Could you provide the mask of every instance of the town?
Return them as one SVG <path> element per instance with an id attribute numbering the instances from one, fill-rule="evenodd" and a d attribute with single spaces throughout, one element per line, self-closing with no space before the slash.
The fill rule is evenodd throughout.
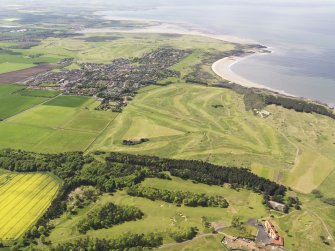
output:
<path id="1" fill-rule="evenodd" d="M 120 58 L 113 60 L 111 64 L 106 64 L 84 63 L 80 64 L 80 69 L 69 69 L 63 68 L 58 71 L 49 71 L 30 78 L 23 83 L 34 88 L 43 89 L 55 89 L 62 90 L 65 95 L 95 96 L 101 100 L 101 105 L 96 109 L 101 110 L 107 110 L 111 109 L 115 111 L 121 111 L 121 107 L 127 104 L 127 100 L 134 96 L 134 91 L 142 87 L 152 84 L 158 84 L 159 81 L 168 78 L 179 77 L 180 73 L 168 68 L 179 62 L 191 53 L 190 51 L 167 48 L 161 48 L 145 54 L 141 57 L 133 58 Z M 67 59 L 61 62 L 61 66 L 73 64 L 74 59 Z M 46 82 L 50 85 L 45 85 Z M 112 105 L 110 102 L 114 102 Z"/>

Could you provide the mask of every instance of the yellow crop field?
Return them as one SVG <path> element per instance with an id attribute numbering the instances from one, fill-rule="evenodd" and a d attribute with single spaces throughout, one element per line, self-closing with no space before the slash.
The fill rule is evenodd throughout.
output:
<path id="1" fill-rule="evenodd" d="M 55 197 L 60 186 L 60 182 L 52 176 L 48 174 L 43 174 L 39 173 L 35 174 L 20 174 L 6 173 L 0 175 L 0 241 L 10 241 L 18 238 L 27 230 L 32 226 L 51 204 L 53 198 Z"/>

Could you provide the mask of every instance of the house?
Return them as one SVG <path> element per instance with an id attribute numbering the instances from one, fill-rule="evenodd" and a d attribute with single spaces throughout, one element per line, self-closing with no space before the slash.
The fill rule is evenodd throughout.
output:
<path id="1" fill-rule="evenodd" d="M 268 235 L 271 239 L 271 244 L 278 246 L 284 246 L 284 241 L 283 237 L 279 235 L 277 231 L 271 222 L 267 220 L 264 224 L 266 231 Z"/>

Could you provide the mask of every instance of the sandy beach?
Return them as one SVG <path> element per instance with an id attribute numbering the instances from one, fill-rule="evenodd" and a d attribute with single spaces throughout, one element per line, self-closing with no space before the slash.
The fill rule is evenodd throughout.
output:
<path id="1" fill-rule="evenodd" d="M 181 24 L 165 23 L 160 22 L 157 24 L 151 25 L 152 20 L 148 21 L 148 26 L 146 27 L 125 29 L 119 28 L 87 28 L 79 31 L 76 33 L 83 33 L 81 34 L 90 33 L 108 33 L 112 32 L 121 33 L 150 33 L 171 34 L 188 35 L 201 36 L 220 40 L 233 43 L 246 44 L 257 44 L 258 42 L 250 39 L 227 35 L 218 35 L 209 33 L 202 31 L 197 30 L 187 26 Z M 128 21 L 145 21 L 143 20 L 138 20 L 134 19 Z M 110 19 L 113 20 L 115 19 Z"/>
<path id="2" fill-rule="evenodd" d="M 259 54 L 260 53 L 256 52 L 255 53 L 251 55 L 238 57 L 239 56 L 233 56 L 224 58 L 219 60 L 212 64 L 212 71 L 223 79 L 231 82 L 248 88 L 257 88 L 264 89 L 285 95 L 294 97 L 294 95 L 286 93 L 286 92 L 278 90 L 268 87 L 264 85 L 247 79 L 241 76 L 236 73 L 231 69 L 233 65 L 238 63 L 243 60 L 244 60 L 249 57 L 252 56 Z"/>
<path id="3" fill-rule="evenodd" d="M 233 83 L 241 85 L 250 88 L 264 88 L 269 89 L 269 88 L 261 84 L 254 82 L 243 77 L 232 71 L 231 67 L 235 64 L 245 59 L 247 57 L 243 57 L 231 56 L 232 57 L 227 57 L 219 60 L 215 62 L 212 66 L 212 68 L 213 72 L 225 80 L 227 80 Z"/>

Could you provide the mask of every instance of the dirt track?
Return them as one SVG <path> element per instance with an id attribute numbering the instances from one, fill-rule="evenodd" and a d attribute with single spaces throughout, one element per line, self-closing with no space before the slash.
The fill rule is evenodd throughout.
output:
<path id="1" fill-rule="evenodd" d="M 21 70 L 0 74 L 0 84 L 7 84 L 20 82 L 26 79 L 41 73 L 46 72 L 57 67 L 59 65 L 55 64 L 44 64 Z"/>

